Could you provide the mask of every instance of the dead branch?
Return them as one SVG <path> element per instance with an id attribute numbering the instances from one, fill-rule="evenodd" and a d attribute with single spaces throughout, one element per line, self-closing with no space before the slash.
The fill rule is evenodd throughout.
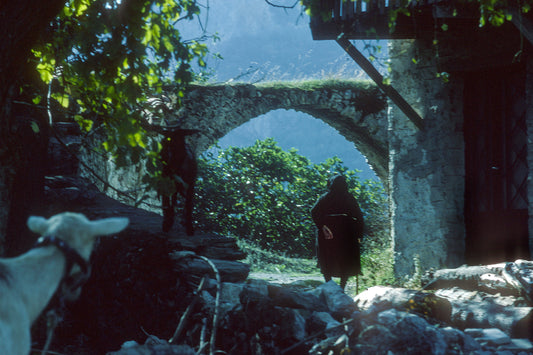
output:
<path id="1" fill-rule="evenodd" d="M 172 337 L 168 342 L 171 343 L 175 343 L 179 338 L 185 326 L 190 315 L 196 304 L 200 298 L 205 282 L 207 277 L 205 275 L 201 280 L 199 285 L 197 289 L 194 293 L 193 299 L 183 314 L 177 327 Z"/>
<path id="2" fill-rule="evenodd" d="M 301 345 L 321 335 L 327 331 L 331 331 L 330 330 L 348 325 L 354 321 L 354 319 L 350 319 L 346 321 L 337 325 L 326 329 L 326 328 L 320 331 L 315 333 L 300 341 L 281 351 L 281 355 L 285 354 L 296 348 Z"/>
<path id="3" fill-rule="evenodd" d="M 205 348 L 208 344 L 209 343 L 205 342 L 205 338 L 207 329 L 207 320 L 206 318 L 202 318 L 202 328 L 201 332 L 199 350 L 198 348 L 197 355 L 198 355 L 202 354 Z"/>
<path id="4" fill-rule="evenodd" d="M 203 256 L 197 255 L 191 252 L 183 252 L 181 257 L 189 257 L 201 259 L 209 265 L 213 271 L 217 282 L 213 322 L 210 340 L 210 346 L 209 355 L 215 355 L 216 335 L 218 327 L 218 323 L 220 304 L 221 282 L 221 278 L 218 269 L 211 260 Z M 185 325 L 186 320 L 200 296 L 206 277 L 204 276 L 200 282 L 199 286 L 195 293 L 195 297 L 183 315 L 173 337 L 169 341 L 171 344 L 177 340 Z M 202 343 L 200 347 L 204 347 Z"/>

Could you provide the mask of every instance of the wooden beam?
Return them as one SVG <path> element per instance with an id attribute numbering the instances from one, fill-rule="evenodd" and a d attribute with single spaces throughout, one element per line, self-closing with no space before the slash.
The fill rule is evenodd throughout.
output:
<path id="1" fill-rule="evenodd" d="M 518 8 L 513 6 L 509 6 L 508 10 L 512 17 L 512 22 L 518 29 L 521 33 L 529 42 L 529 43 L 533 45 L 533 25 L 532 21 L 528 18 L 526 18 L 524 13 L 520 13 L 521 10 Z"/>
<path id="2" fill-rule="evenodd" d="M 347 53 L 370 77 L 377 85 L 401 110 L 420 130 L 424 130 L 424 121 L 420 116 L 405 100 L 392 86 L 383 83 L 383 77 L 374 67 L 356 48 L 343 34 L 342 34 L 337 37 L 336 41 Z"/>

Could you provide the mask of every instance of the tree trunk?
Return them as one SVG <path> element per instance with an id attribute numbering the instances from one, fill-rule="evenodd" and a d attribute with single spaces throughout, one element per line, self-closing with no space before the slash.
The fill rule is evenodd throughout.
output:
<path id="1" fill-rule="evenodd" d="M 10 201 L 11 201 L 9 192 L 12 184 L 12 175 L 10 172 L 11 167 L 7 166 L 0 165 L 0 255 L 4 255 L 4 248 L 7 226 L 8 214 L 9 216 Z"/>
<path id="2" fill-rule="evenodd" d="M 31 49 L 50 22 L 59 12 L 66 0 L 50 0 L 46 1 L 38 0 L 4 0 L 0 5 L 0 50 L 0 255 L 4 255 L 5 240 L 9 215 L 12 203 L 12 189 L 18 167 L 20 149 L 20 143 L 15 140 L 13 129 L 14 118 L 12 114 L 13 99 L 19 92 L 25 68 L 29 67 L 28 61 Z"/>
<path id="3" fill-rule="evenodd" d="M 45 174 L 48 164 L 48 127 L 47 116 L 40 110 L 27 109 L 26 105 L 14 104 L 12 112 L 13 121 L 12 134 L 17 142 L 15 155 L 18 156 L 14 177 L 9 194 L 11 201 L 8 217 L 4 245 L 4 256 L 14 256 L 27 251 L 35 242 L 38 237 L 27 228 L 26 221 L 30 215 L 46 215 L 44 200 L 44 190 Z"/>

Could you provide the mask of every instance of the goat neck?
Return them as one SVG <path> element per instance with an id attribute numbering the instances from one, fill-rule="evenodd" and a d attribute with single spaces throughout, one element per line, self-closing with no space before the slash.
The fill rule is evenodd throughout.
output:
<path id="1" fill-rule="evenodd" d="M 40 313 L 46 306 L 56 291 L 60 283 L 64 276 L 67 263 L 65 255 L 56 246 L 45 246 L 43 247 L 35 248 L 20 256 L 12 259 L 8 261 L 12 274 L 12 280 L 13 290 L 19 294 L 21 300 L 24 304 L 31 324 L 36 320 Z"/>

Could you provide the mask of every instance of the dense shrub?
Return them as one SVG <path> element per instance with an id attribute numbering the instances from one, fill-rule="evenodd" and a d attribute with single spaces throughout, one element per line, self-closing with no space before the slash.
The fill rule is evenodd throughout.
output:
<path id="1" fill-rule="evenodd" d="M 387 242 L 388 229 L 387 206 L 386 196 L 380 183 L 370 180 L 360 182 L 356 171 L 348 170 L 336 156 L 318 164 L 313 164 L 294 149 L 283 151 L 271 137 L 248 147 L 230 147 L 226 150 L 212 149 L 200 157 L 196 209 L 197 221 L 200 229 L 238 237 L 256 243 L 263 248 L 282 252 L 292 256 L 309 257 L 314 256 L 315 228 L 310 216 L 310 209 L 320 195 L 327 191 L 327 180 L 334 175 L 342 172 L 347 178 L 350 190 L 359 201 L 367 222 L 366 239 L 373 244 L 383 244 Z"/>

